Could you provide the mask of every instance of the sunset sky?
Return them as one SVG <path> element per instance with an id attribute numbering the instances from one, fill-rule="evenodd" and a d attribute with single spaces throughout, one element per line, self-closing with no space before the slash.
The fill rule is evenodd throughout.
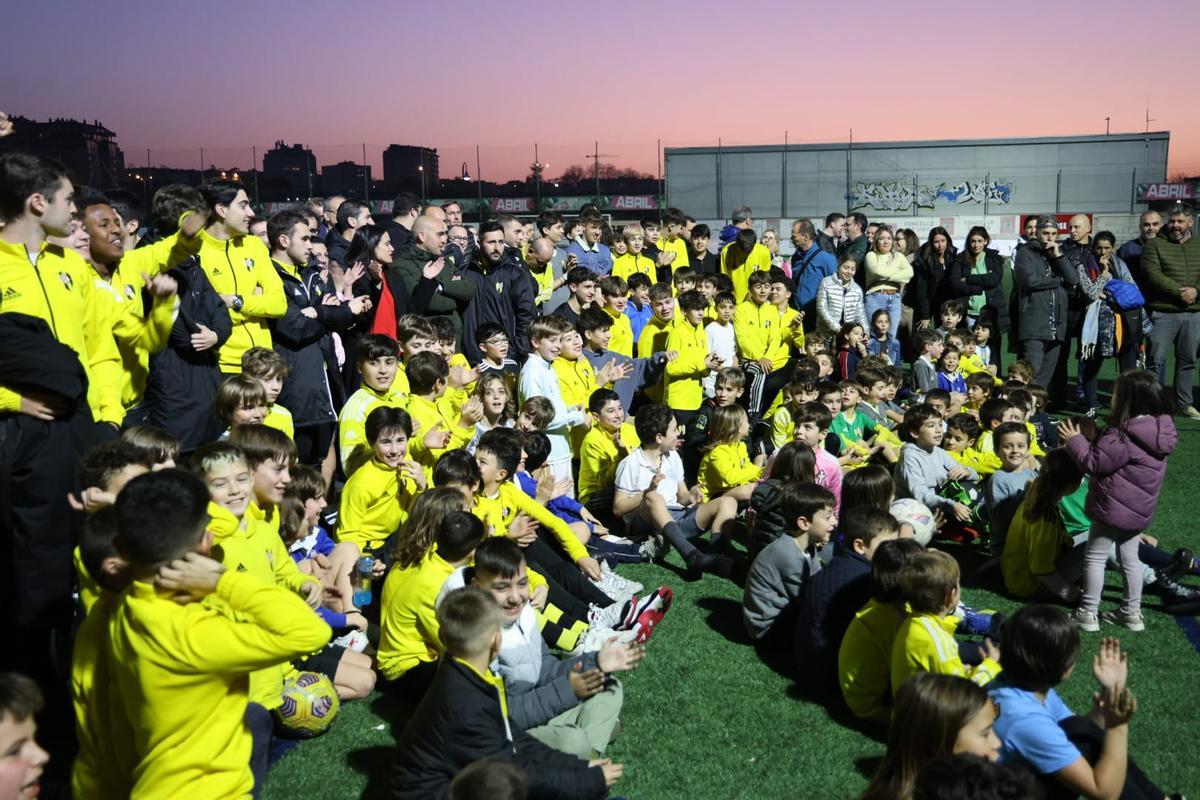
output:
<path id="1" fill-rule="evenodd" d="M 1106 115 L 1114 132 L 1143 131 L 1148 104 L 1152 129 L 1172 132 L 1169 173 L 1200 173 L 1200 104 L 1189 88 L 1199 65 L 1200 4 L 1150 5 L 1110 0 L 1074 4 L 1042 3 L 826 3 L 651 0 L 592 3 L 497 2 L 253 2 L 221 0 L 173 3 L 132 0 L 106 5 L 66 0 L 27 4 L 7 18 L 0 110 L 40 119 L 55 116 L 97 119 L 115 131 L 129 164 L 167 164 L 198 167 L 200 146 L 208 165 L 246 167 L 278 138 L 315 147 L 319 164 L 362 159 L 362 142 L 378 170 L 378 152 L 390 142 L 436 147 L 443 177 L 455 175 L 464 160 L 475 177 L 475 144 L 481 145 L 482 176 L 492 181 L 524 176 L 537 151 L 551 178 L 600 145 L 601 160 L 657 173 L 656 139 L 672 146 L 772 143 L 845 141 L 851 128 L 857 141 L 1104 133 Z"/>

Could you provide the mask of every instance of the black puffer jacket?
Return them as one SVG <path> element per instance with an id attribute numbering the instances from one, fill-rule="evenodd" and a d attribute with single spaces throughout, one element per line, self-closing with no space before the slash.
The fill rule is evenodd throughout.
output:
<path id="1" fill-rule="evenodd" d="M 342 385 L 330 333 L 351 328 L 355 318 L 347 305 L 326 305 L 321 302 L 321 294 L 313 292 L 292 272 L 275 260 L 274 266 L 283 283 L 287 306 L 284 316 L 271 321 L 273 345 L 276 352 L 289 363 L 290 371 L 278 399 L 279 403 L 291 413 L 296 427 L 336 421 L 336 410 L 344 401 Z M 317 313 L 316 320 L 302 313 L 305 308 L 313 308 Z"/>
<path id="2" fill-rule="evenodd" d="M 1000 327 L 1000 332 L 1007 332 L 1010 323 L 1008 304 L 1002 286 L 1004 274 L 1004 259 L 995 249 L 985 249 L 985 262 L 986 272 L 982 274 L 971 274 L 974 266 L 971 256 L 965 251 L 957 254 L 951 266 L 949 277 L 950 296 L 962 299 L 965 304 L 970 297 L 982 292 L 985 297 L 985 308 L 990 310 Z M 999 341 L 997 335 L 993 341 Z"/>
<path id="3" fill-rule="evenodd" d="M 938 313 L 942 303 L 953 296 L 951 292 L 949 277 L 957 252 L 953 246 L 949 247 L 944 256 L 944 263 L 939 261 L 931 252 L 929 246 L 923 244 L 913 261 L 914 277 L 909 284 L 903 300 L 914 309 L 914 321 L 931 320 L 931 327 L 935 327 L 939 324 Z"/>
<path id="4" fill-rule="evenodd" d="M 1065 341 L 1068 337 L 1068 290 L 1073 290 L 1079 282 L 1078 272 L 1061 256 L 1051 256 L 1040 241 L 1030 243 L 1017 249 L 1014 267 L 1014 282 L 1010 309 L 1013 315 L 1013 326 L 1017 334 L 1010 341 L 1032 340 L 1053 341 Z"/>
<path id="5" fill-rule="evenodd" d="M 202 444 L 212 441 L 220 434 L 222 426 L 214 411 L 217 388 L 221 380 L 217 357 L 218 351 L 231 335 L 232 322 L 226 305 L 216 293 L 196 258 L 192 258 L 167 273 L 178 282 L 179 309 L 165 348 L 159 353 L 151 355 L 144 403 L 148 423 L 164 429 L 180 440 L 182 453 L 190 453 Z M 200 331 L 200 324 L 217 333 L 217 345 L 198 352 L 191 345 L 191 335 Z"/>
<path id="6" fill-rule="evenodd" d="M 462 352 L 473 365 L 483 357 L 475 343 L 475 332 L 483 323 L 492 322 L 502 326 L 511 343 L 510 357 L 521 362 L 530 351 L 528 329 L 533 317 L 534 292 L 527 268 L 507 255 L 495 266 L 484 262 L 478 257 L 471 262 L 464 274 L 475 282 L 476 294 L 463 313 Z"/>

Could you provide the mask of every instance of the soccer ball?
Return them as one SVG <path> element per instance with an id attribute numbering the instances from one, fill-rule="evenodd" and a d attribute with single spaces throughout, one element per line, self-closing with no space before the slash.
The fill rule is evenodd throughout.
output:
<path id="1" fill-rule="evenodd" d="M 337 715 L 340 705 L 339 699 L 331 680 L 325 676 L 314 672 L 301 672 L 285 682 L 282 692 L 282 703 L 274 712 L 276 720 L 285 731 L 299 738 L 310 738 L 322 734 L 330 727 Z"/>
<path id="2" fill-rule="evenodd" d="M 912 528 L 915 540 L 923 546 L 929 545 L 935 531 L 934 517 L 929 508 L 917 500 L 910 498 L 904 498 L 893 502 L 889 510 L 892 516 L 902 525 L 907 524 Z"/>

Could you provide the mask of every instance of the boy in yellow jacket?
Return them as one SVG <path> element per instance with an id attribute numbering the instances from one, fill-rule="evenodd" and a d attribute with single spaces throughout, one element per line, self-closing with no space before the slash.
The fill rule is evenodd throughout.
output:
<path id="1" fill-rule="evenodd" d="M 128 562 L 133 581 L 126 593 L 99 605 L 80 631 L 79 647 L 90 644 L 91 661 L 75 659 L 74 699 L 80 727 L 95 734 L 85 738 L 72 782 L 80 796 L 248 798 L 261 776 L 251 772 L 252 737 L 247 727 L 247 674 L 305 655 L 328 641 L 330 630 L 295 594 L 203 556 L 210 548 L 208 493 L 200 479 L 178 470 L 166 470 L 137 477 L 123 490 L 116 503 L 121 556 Z M 97 741 L 105 746 L 103 753 L 94 751 Z"/>
<path id="2" fill-rule="evenodd" d="M 790 377 L 788 346 L 783 340 L 784 332 L 778 309 L 770 302 L 771 280 L 769 272 L 759 270 L 750 273 L 747 279 L 749 288 L 745 300 L 736 307 L 733 320 L 738 359 L 747 375 L 749 385 L 746 397 L 746 404 L 752 427 L 756 425 Z"/>
<path id="3" fill-rule="evenodd" d="M 891 686 L 894 695 L 907 678 L 918 671 L 957 675 L 969 679 L 982 686 L 987 684 L 1000 672 L 999 651 L 990 639 L 985 639 L 981 649 L 984 657 L 980 665 L 968 666 L 962 662 L 954 635 L 960 620 L 951 614 L 958 606 L 960 594 L 960 569 L 954 557 L 942 551 L 929 550 L 912 556 L 901 572 L 900 583 L 911 612 L 898 628 L 891 654 Z"/>
<path id="4" fill-rule="evenodd" d="M 664 403 L 675 410 L 677 420 L 684 429 L 704 401 L 703 380 L 712 372 L 721 366 L 721 358 L 716 354 L 710 352 L 707 333 L 704 327 L 704 314 L 708 304 L 703 295 L 697 290 L 689 290 L 680 295 L 679 302 L 682 315 L 668 335 L 665 350 L 679 354 L 667 362 L 664 372 Z"/>
<path id="5" fill-rule="evenodd" d="M 439 456 L 445 452 L 465 446 L 474 437 L 476 424 L 483 416 L 482 401 L 477 397 L 472 397 L 462 404 L 445 397 L 451 372 L 445 358 L 439 353 L 427 351 L 413 355 L 406 365 L 410 389 L 407 410 L 413 422 L 413 438 L 410 443 L 410 452 L 413 459 L 423 466 L 428 483 L 432 483 L 432 470 Z"/>
<path id="6" fill-rule="evenodd" d="M 284 317 L 287 305 L 282 282 L 271 261 L 269 250 L 262 240 L 249 234 L 250 223 L 254 216 L 247 194 L 240 183 L 218 179 L 201 188 L 209 207 L 208 225 L 200 234 L 200 264 L 215 290 L 228 307 L 233 324 L 233 333 L 219 351 L 219 367 L 224 374 L 241 372 L 241 357 L 246 350 L 255 346 L 271 348 L 272 342 L 268 319 Z"/>
<path id="7" fill-rule="evenodd" d="M 357 465 L 370 456 L 370 448 L 365 437 L 365 422 L 371 411 L 381 405 L 404 409 L 408 403 L 408 384 L 405 378 L 403 391 L 398 385 L 400 350 L 396 341 L 383 334 L 367 334 L 360 339 L 356 347 L 356 366 L 362 378 L 362 385 L 345 403 L 339 415 L 339 456 L 343 471 L 349 476 Z"/>

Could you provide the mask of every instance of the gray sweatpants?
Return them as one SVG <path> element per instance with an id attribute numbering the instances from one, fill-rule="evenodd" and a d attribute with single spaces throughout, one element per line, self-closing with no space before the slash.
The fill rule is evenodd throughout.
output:
<path id="1" fill-rule="evenodd" d="M 1174 384 L 1177 401 L 1182 410 L 1192 405 L 1197 353 L 1200 349 L 1200 312 L 1158 312 L 1154 314 L 1154 328 L 1150 336 L 1152 358 L 1161 383 L 1166 383 L 1165 365 L 1168 354 L 1174 349 L 1175 357 Z"/>

